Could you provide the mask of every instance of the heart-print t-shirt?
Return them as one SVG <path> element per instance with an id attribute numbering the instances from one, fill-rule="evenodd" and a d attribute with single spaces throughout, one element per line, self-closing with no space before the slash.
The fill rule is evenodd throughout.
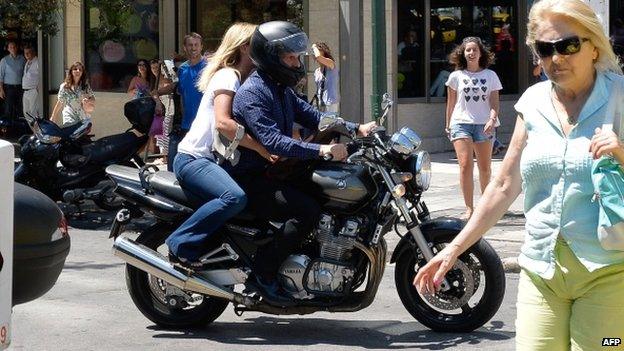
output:
<path id="1" fill-rule="evenodd" d="M 472 124 L 486 124 L 490 115 L 490 96 L 493 91 L 501 90 L 502 86 L 499 78 L 495 72 L 489 69 L 484 69 L 477 72 L 472 72 L 465 70 L 457 70 L 451 73 L 445 84 L 457 92 L 457 100 L 452 113 L 450 125 L 461 123 Z"/>

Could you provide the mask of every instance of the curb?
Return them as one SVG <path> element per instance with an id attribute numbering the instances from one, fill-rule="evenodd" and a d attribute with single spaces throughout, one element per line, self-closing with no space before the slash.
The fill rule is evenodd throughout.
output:
<path id="1" fill-rule="evenodd" d="M 508 257 L 501 259 L 505 273 L 520 273 L 521 268 L 520 267 L 518 263 L 517 257 Z"/>

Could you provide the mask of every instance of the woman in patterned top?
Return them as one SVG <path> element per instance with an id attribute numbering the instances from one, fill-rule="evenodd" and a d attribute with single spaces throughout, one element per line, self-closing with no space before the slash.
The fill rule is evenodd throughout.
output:
<path id="1" fill-rule="evenodd" d="M 69 69 L 64 81 L 59 88 L 58 99 L 49 120 L 53 121 L 62 109 L 62 126 L 76 124 L 89 117 L 93 111 L 95 106 L 95 98 L 88 81 L 88 76 L 84 66 L 81 62 L 75 62 Z"/>

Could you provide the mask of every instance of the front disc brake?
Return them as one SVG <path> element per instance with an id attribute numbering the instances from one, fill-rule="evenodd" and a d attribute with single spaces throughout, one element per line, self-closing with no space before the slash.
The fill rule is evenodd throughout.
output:
<path id="1" fill-rule="evenodd" d="M 450 285 L 450 289 L 446 291 L 439 291 L 432 295 L 428 294 L 422 296 L 428 303 L 437 308 L 444 310 L 450 310 L 459 309 L 468 302 L 475 292 L 475 284 L 473 272 L 467 264 L 460 260 L 457 260 L 452 269 L 447 275 L 446 278 Z"/>

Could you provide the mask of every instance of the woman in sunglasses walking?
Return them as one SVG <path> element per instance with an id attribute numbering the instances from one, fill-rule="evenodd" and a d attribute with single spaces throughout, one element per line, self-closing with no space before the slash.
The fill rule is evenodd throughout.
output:
<path id="1" fill-rule="evenodd" d="M 596 350 L 602 348 L 603 338 L 624 338 L 624 251 L 603 249 L 598 238 L 598 201 L 591 201 L 594 191 L 590 175 L 593 160 L 610 153 L 622 166 L 624 162 L 624 149 L 620 138 L 611 130 L 601 130 L 610 99 L 623 99 L 615 94 L 624 83 L 620 67 L 599 19 L 590 7 L 582 0 L 543 0 L 535 3 L 530 12 L 526 40 L 537 56 L 549 80 L 535 84 L 524 93 L 515 106 L 518 116 L 513 136 L 500 172 L 487 188 L 472 217 L 460 234 L 417 273 L 414 283 L 421 293 L 433 294 L 458 257 L 499 220 L 523 189 L 527 232 L 518 261 L 522 268 L 518 289 L 516 332 L 516 350 Z"/>
<path id="2" fill-rule="evenodd" d="M 446 83 L 447 89 L 447 98 L 445 130 L 455 149 L 460 169 L 460 184 L 466 208 L 463 218 L 468 219 L 472 216 L 474 205 L 474 188 L 473 173 L 474 167 L 473 154 L 476 155 L 481 192 L 483 192 L 490 181 L 491 169 L 492 144 L 496 126 L 498 126 L 499 92 L 502 88 L 499 78 L 495 72 L 486 68 L 494 62 L 494 54 L 489 51 L 478 37 L 466 37 L 462 42 L 449 56 L 450 63 L 455 67 L 455 71 L 451 73 Z"/>

